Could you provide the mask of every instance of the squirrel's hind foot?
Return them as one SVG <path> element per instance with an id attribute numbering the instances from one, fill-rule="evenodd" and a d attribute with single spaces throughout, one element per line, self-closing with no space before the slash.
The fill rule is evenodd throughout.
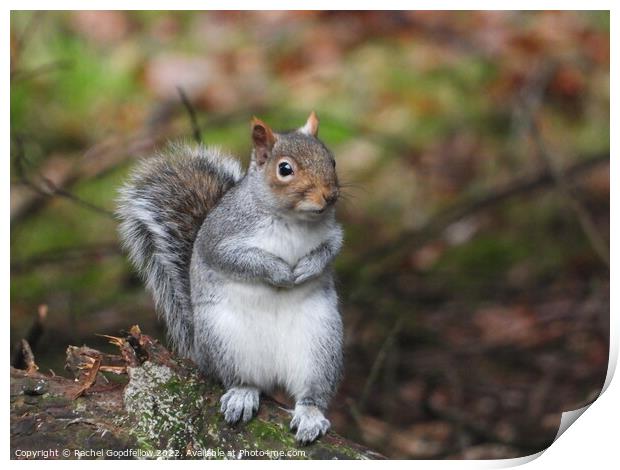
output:
<path id="1" fill-rule="evenodd" d="M 233 387 L 226 392 L 220 399 L 221 406 L 220 410 L 224 415 L 226 422 L 232 425 L 240 421 L 247 422 L 253 417 L 254 413 L 258 410 L 259 404 L 259 390 L 253 387 Z"/>
<path id="2" fill-rule="evenodd" d="M 290 428 L 297 431 L 295 437 L 298 442 L 303 445 L 310 444 L 327 432 L 331 425 L 318 407 L 305 405 L 296 405 L 293 417 L 290 424 Z"/>

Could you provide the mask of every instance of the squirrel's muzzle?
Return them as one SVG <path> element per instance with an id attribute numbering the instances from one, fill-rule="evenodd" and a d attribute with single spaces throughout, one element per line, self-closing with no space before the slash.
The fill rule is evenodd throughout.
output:
<path id="1" fill-rule="evenodd" d="M 315 191 L 310 194 L 296 206 L 297 211 L 318 215 L 323 213 L 326 209 L 334 204 L 338 200 L 339 194 L 339 189 L 324 189 Z"/>

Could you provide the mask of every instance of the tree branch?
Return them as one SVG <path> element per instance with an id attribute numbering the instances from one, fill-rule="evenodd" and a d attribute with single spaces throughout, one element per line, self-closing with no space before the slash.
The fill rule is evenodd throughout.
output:
<path id="1" fill-rule="evenodd" d="M 548 168 L 542 171 L 532 175 L 516 179 L 509 183 L 468 199 L 436 214 L 425 224 L 419 228 L 405 231 L 394 241 L 369 251 L 361 256 L 360 265 L 365 266 L 371 266 L 377 263 L 385 264 L 400 258 L 404 250 L 410 249 L 414 246 L 419 246 L 436 236 L 452 224 L 464 218 L 505 202 L 513 198 L 551 186 L 555 179 Z M 597 154 L 587 158 L 564 169 L 564 174 L 567 179 L 574 178 L 585 173 L 603 164 L 609 164 L 609 154 Z"/>
<path id="2" fill-rule="evenodd" d="M 192 104 L 182 87 L 177 87 L 178 92 L 180 96 L 182 102 L 187 112 L 189 117 L 192 130 L 193 137 L 197 144 L 201 144 L 202 142 L 200 126 L 199 126 L 196 113 L 194 108 Z"/>
<path id="3" fill-rule="evenodd" d="M 76 376 L 77 381 L 62 377 L 11 369 L 11 450 L 14 457 L 17 449 L 68 449 L 69 455 L 61 454 L 59 458 L 76 458 L 79 452 L 113 451 L 131 458 L 191 458 L 370 459 L 384 458 L 379 454 L 330 432 L 311 446 L 298 447 L 289 428 L 290 413 L 278 403 L 268 398 L 263 399 L 257 416 L 247 424 L 231 427 L 225 423 L 219 411 L 220 386 L 200 376 L 194 365 L 174 356 L 155 340 L 141 333 L 138 327 L 132 327 L 124 337 L 107 337 L 121 352 L 117 355 L 105 354 L 87 347 L 69 347 L 67 365 Z M 103 372 L 117 375 L 120 379 L 108 382 Z"/>
<path id="4" fill-rule="evenodd" d="M 22 184 L 30 188 L 41 196 L 46 197 L 60 196 L 73 202 L 87 209 L 109 218 L 114 219 L 114 214 L 110 211 L 104 208 L 98 206 L 88 201 L 82 199 L 71 192 L 58 186 L 46 176 L 38 175 L 43 184 L 36 183 L 27 173 L 25 166 L 26 159 L 22 141 L 20 137 L 15 136 L 14 141 L 16 145 L 16 155 L 15 160 L 17 173 Z"/>
<path id="5" fill-rule="evenodd" d="M 530 128 L 531 134 L 537 148 L 539 157 L 544 163 L 549 172 L 552 177 L 558 192 L 561 196 L 565 203 L 574 213 L 581 228 L 588 240 L 593 250 L 609 270 L 610 265 L 609 250 L 607 243 L 598 230 L 592 216 L 578 198 L 571 191 L 570 185 L 564 172 L 556 163 L 556 159 L 548 150 L 544 142 L 537 124 L 532 120 Z"/>

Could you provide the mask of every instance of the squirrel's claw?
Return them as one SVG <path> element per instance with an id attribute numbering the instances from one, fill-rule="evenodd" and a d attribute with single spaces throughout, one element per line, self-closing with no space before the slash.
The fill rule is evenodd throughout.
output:
<path id="1" fill-rule="evenodd" d="M 259 404 L 259 393 L 258 389 L 251 387 L 233 387 L 224 394 L 220 400 L 221 405 L 220 410 L 224 415 L 226 422 L 232 425 L 240 421 L 247 422 L 251 419 L 254 413 L 258 410 Z"/>
<path id="2" fill-rule="evenodd" d="M 297 285 L 317 276 L 321 273 L 321 267 L 310 258 L 306 257 L 300 260 L 297 265 L 293 270 L 294 282 Z"/>
<path id="3" fill-rule="evenodd" d="M 318 408 L 313 406 L 307 406 L 299 405 L 295 407 L 295 412 L 290 424 L 290 428 L 297 431 L 295 437 L 298 442 L 303 445 L 309 444 L 325 434 L 329 429 L 331 425 Z"/>

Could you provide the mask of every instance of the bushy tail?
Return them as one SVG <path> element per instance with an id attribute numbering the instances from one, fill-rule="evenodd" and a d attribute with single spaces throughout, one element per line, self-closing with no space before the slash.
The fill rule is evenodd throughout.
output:
<path id="1" fill-rule="evenodd" d="M 120 219 L 119 232 L 123 246 L 128 252 L 130 260 L 140 273 L 154 298 L 158 313 L 164 318 L 170 340 L 179 353 L 187 356 L 191 355 L 193 340 L 193 327 L 189 280 L 189 269 L 194 240 L 206 215 L 228 189 L 242 177 L 242 170 L 238 161 L 222 154 L 217 150 L 201 146 L 171 145 L 167 150 L 155 157 L 142 161 L 131 175 L 127 184 L 121 188 L 117 213 Z"/>

